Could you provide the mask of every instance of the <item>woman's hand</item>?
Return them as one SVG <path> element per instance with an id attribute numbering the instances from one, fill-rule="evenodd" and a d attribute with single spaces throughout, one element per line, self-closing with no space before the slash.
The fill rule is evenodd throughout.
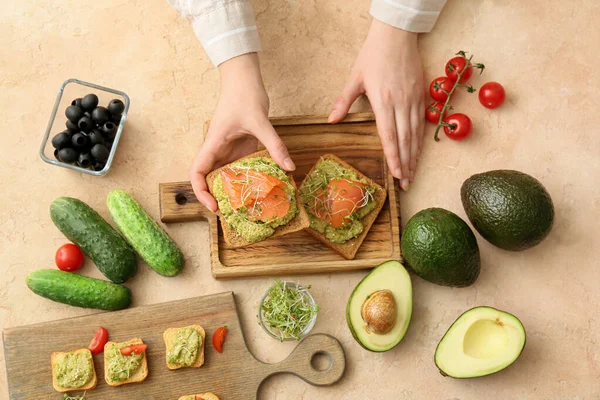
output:
<path id="1" fill-rule="evenodd" d="M 273 128 L 268 118 L 269 100 L 263 84 L 257 54 L 250 53 L 229 60 L 219 65 L 221 84 L 219 101 L 204 142 L 189 171 L 189 177 L 196 196 L 203 205 L 214 212 L 218 209 L 217 202 L 209 192 L 205 176 L 212 170 L 256 151 L 258 141 L 262 142 L 274 160 L 285 170 L 291 171 L 296 168 L 283 142 Z"/>
<path id="2" fill-rule="evenodd" d="M 424 115 L 425 113 L 423 71 L 417 47 L 417 34 L 401 30 L 374 19 L 367 37 L 361 49 L 347 84 L 341 96 L 337 99 L 328 121 L 335 124 L 343 119 L 356 99 L 362 94 L 366 94 L 375 114 L 377 127 L 388 165 L 394 177 L 399 178 L 402 189 L 407 190 L 414 177 L 417 163 L 423 144 Z"/>

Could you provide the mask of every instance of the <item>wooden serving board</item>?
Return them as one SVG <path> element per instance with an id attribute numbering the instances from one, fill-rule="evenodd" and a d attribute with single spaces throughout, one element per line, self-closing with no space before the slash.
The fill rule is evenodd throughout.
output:
<path id="1" fill-rule="evenodd" d="M 236 277 L 293 274 L 342 271 L 371 268 L 391 259 L 400 260 L 400 216 L 399 189 L 387 167 L 372 113 L 358 113 L 349 115 L 342 123 L 334 125 L 327 123 L 327 116 L 305 116 L 272 118 L 271 122 L 287 146 L 298 169 L 293 174 L 298 185 L 322 155 L 332 152 L 387 189 L 389 198 L 365 239 L 354 260 L 346 260 L 304 231 L 266 240 L 244 248 L 232 248 L 225 242 L 217 216 L 201 205 L 196 198 L 189 182 L 160 183 L 159 188 L 161 220 L 166 223 L 204 220 L 209 222 L 212 275 L 216 278 L 232 278 Z"/>
<path id="2" fill-rule="evenodd" d="M 337 339 L 325 334 L 316 334 L 305 337 L 285 360 L 279 363 L 267 364 L 256 360 L 246 346 L 236 309 L 233 292 L 219 294 L 130 309 L 116 312 L 110 312 L 16 328 L 6 329 L 3 334 L 10 400 L 59 399 L 62 395 L 53 389 L 50 358 L 52 352 L 73 350 L 87 347 L 96 329 L 103 325 L 109 332 L 109 340 L 119 342 L 138 337 L 148 344 L 147 354 L 149 370 L 149 375 L 145 382 L 114 387 L 107 385 L 104 378 L 104 360 L 102 354 L 94 356 L 95 369 L 98 376 L 98 384 L 96 388 L 87 392 L 86 399 L 119 400 L 132 399 L 175 400 L 184 395 L 213 392 L 222 400 L 255 399 L 261 382 L 271 375 L 282 373 L 291 373 L 314 385 L 330 385 L 342 378 L 345 367 L 345 357 L 343 349 Z M 173 371 L 166 369 L 165 346 L 162 335 L 167 328 L 187 326 L 197 323 L 206 329 L 205 364 L 199 368 L 185 368 Z M 212 346 L 211 337 L 215 330 L 226 324 L 229 330 L 222 354 L 217 353 Z M 322 371 L 315 370 L 311 363 L 316 354 L 326 355 L 330 362 L 329 368 Z M 295 397 L 294 393 L 289 393 L 290 399 Z"/>

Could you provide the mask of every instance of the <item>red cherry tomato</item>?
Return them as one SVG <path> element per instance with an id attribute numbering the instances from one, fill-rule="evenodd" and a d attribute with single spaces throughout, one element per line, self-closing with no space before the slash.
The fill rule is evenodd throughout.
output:
<path id="1" fill-rule="evenodd" d="M 130 356 L 134 353 L 139 355 L 145 352 L 147 348 L 147 344 L 134 344 L 136 345 L 132 345 L 124 347 L 120 349 L 120 353 L 125 356 Z"/>
<path id="2" fill-rule="evenodd" d="M 197 395 L 195 395 L 195 400 L 205 400 L 203 398 Z"/>
<path id="3" fill-rule="evenodd" d="M 462 140 L 466 138 L 471 134 L 472 128 L 472 124 L 471 120 L 467 115 L 460 113 L 455 113 L 445 118 L 444 122 L 451 126 L 444 126 L 445 133 L 450 139 L 455 140 Z"/>
<path id="4" fill-rule="evenodd" d="M 458 76 L 467 66 L 467 60 L 461 56 L 457 56 L 449 60 L 445 66 L 445 70 L 446 76 L 454 82 L 458 81 Z M 458 83 L 463 83 L 469 80 L 472 75 L 473 71 L 472 67 L 468 67 L 461 77 L 460 82 Z"/>
<path id="5" fill-rule="evenodd" d="M 105 328 L 101 327 L 96 331 L 96 333 L 88 347 L 92 354 L 99 354 L 103 352 L 104 346 L 108 340 L 108 332 Z"/>
<path id="6" fill-rule="evenodd" d="M 225 338 L 228 332 L 228 330 L 227 326 L 225 326 L 217 329 L 214 333 L 212 337 L 212 340 L 213 346 L 217 352 L 222 353 L 223 351 L 223 344 L 225 340 Z"/>
<path id="7" fill-rule="evenodd" d="M 484 84 L 481 88 L 479 92 L 479 100 L 481 104 L 485 107 L 490 109 L 494 109 L 502 105 L 504 101 L 506 96 L 505 91 L 502 85 L 496 82 L 489 82 Z"/>
<path id="8" fill-rule="evenodd" d="M 433 99 L 438 101 L 445 102 L 448 97 L 448 93 L 453 89 L 454 83 L 452 80 L 447 77 L 438 77 L 431 82 L 430 87 L 430 94 Z M 436 81 L 439 87 L 436 89 Z"/>
<path id="9" fill-rule="evenodd" d="M 57 251 L 55 257 L 55 261 L 57 266 L 60 270 L 67 271 L 73 271 L 78 270 L 82 266 L 84 258 L 83 252 L 81 251 L 79 247 L 71 243 L 69 243 L 60 247 Z"/>
<path id="10" fill-rule="evenodd" d="M 438 124 L 440 117 L 440 113 L 444 107 L 444 103 L 439 101 L 431 104 L 427 107 L 426 112 L 426 119 L 430 122 L 434 124 Z M 445 110 L 444 113 L 445 115 Z"/>

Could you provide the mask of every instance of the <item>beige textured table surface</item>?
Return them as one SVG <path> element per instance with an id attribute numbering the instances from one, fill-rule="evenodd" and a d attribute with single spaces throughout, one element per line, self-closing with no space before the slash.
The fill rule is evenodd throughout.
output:
<path id="1" fill-rule="evenodd" d="M 473 173 L 499 168 L 519 169 L 540 179 L 551 193 L 556 209 L 555 227 L 546 241 L 532 250 L 513 254 L 495 248 L 477 235 L 482 256 L 482 273 L 474 286 L 462 289 L 443 288 L 414 277 L 414 317 L 407 335 L 397 349 L 381 355 L 362 350 L 349 335 L 343 314 L 347 297 L 364 272 L 298 277 L 300 282 L 313 285 L 312 293 L 323 309 L 313 331 L 330 333 L 340 339 L 347 353 L 347 373 L 339 385 L 317 389 L 291 376 L 272 377 L 262 388 L 261 399 L 600 399 L 600 330 L 599 303 L 600 135 L 598 111 L 600 80 L 599 1 L 532 0 L 528 1 L 449 0 L 433 33 L 422 36 L 420 43 L 427 81 L 443 73 L 444 62 L 459 48 L 470 51 L 488 67 L 482 76 L 471 80 L 476 86 L 495 79 L 506 87 L 509 97 L 503 108 L 490 112 L 479 105 L 476 96 L 461 95 L 454 105 L 474 118 L 474 134 L 467 142 L 433 141 L 430 125 L 415 184 L 401 197 L 403 223 L 420 209 L 438 205 L 465 217 L 459 196 L 460 184 Z M 10 327 L 86 314 L 92 312 L 53 303 L 29 293 L 23 278 L 34 269 L 53 267 L 54 250 L 66 240 L 50 221 L 48 206 L 59 195 L 77 196 L 108 217 L 104 199 L 112 188 L 128 189 L 154 217 L 158 217 L 158 182 L 187 179 L 187 169 L 202 141 L 202 126 L 217 102 L 218 77 L 188 24 L 162 0 L 109 0 L 97 1 L 3 0 L 0 9 L 0 172 L 0 327 Z M 265 81 L 272 103 L 272 115 L 326 113 L 341 89 L 369 25 L 368 0 L 309 1 L 305 0 L 254 0 L 254 5 L 265 51 L 261 55 Z M 129 119 L 112 171 L 101 179 L 44 164 L 36 153 L 60 83 L 71 76 L 124 90 L 132 99 Z M 172 280 L 160 277 L 144 266 L 130 283 L 137 306 L 230 290 L 236 291 L 249 348 L 264 361 L 281 361 L 294 346 L 269 339 L 255 322 L 255 308 L 270 279 L 216 281 L 210 276 L 207 229 L 204 223 L 170 225 L 168 230 L 186 254 L 186 271 Z M 498 375 L 473 380 L 454 380 L 440 376 L 433 362 L 434 348 L 448 326 L 466 309 L 479 305 L 491 305 L 518 315 L 528 332 L 527 345 L 518 363 Z M 4 361 L 0 349 L 0 399 L 8 397 Z M 101 276 L 89 261 L 82 270 L 85 275 Z M 362 100 L 354 110 L 367 110 L 368 104 Z"/>

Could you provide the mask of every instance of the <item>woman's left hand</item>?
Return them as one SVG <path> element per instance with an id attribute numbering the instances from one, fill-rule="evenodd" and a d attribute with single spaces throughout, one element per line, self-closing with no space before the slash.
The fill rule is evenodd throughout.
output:
<path id="1" fill-rule="evenodd" d="M 406 191 L 409 186 L 409 181 L 413 181 L 417 163 L 423 144 L 424 117 L 425 113 L 423 71 L 417 45 L 417 34 L 401 30 L 374 19 L 368 34 L 355 63 L 348 82 L 341 95 L 336 101 L 328 121 L 335 124 L 343 119 L 356 99 L 364 93 L 368 97 L 374 112 L 378 131 L 388 165 L 394 177 L 400 180 L 401 187 Z"/>

